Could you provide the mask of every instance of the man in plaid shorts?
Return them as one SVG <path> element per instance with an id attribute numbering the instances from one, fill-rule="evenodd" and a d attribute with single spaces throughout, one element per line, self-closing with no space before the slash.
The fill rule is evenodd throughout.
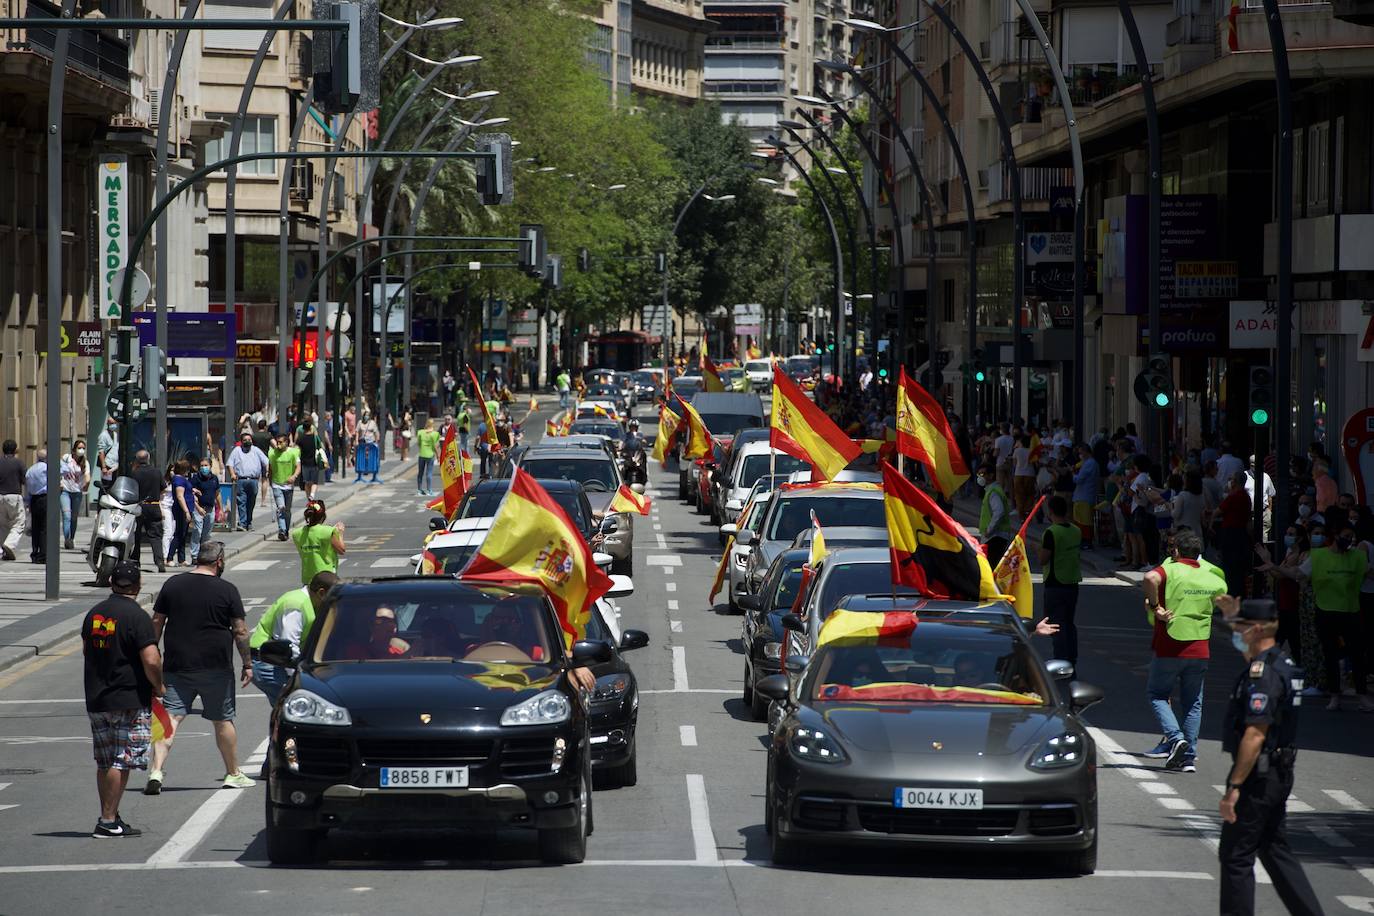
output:
<path id="1" fill-rule="evenodd" d="M 164 695 L 161 658 L 150 616 L 136 601 L 142 579 L 138 563 L 126 560 L 118 565 L 111 576 L 112 595 L 92 608 L 82 623 L 85 698 L 92 731 L 101 812 L 92 836 L 96 838 L 139 837 L 142 832 L 123 821 L 118 811 L 131 769 L 147 769 L 151 729 L 152 697 Z"/>

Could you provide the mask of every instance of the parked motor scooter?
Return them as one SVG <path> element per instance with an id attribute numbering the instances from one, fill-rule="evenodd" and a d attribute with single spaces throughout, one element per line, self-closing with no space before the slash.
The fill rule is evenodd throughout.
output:
<path id="1" fill-rule="evenodd" d="M 122 476 L 115 479 L 107 490 L 99 496 L 98 509 L 88 551 L 88 563 L 96 575 L 96 584 L 101 587 L 107 587 L 116 565 L 132 555 L 137 521 L 142 511 L 137 482 L 130 477 Z"/>

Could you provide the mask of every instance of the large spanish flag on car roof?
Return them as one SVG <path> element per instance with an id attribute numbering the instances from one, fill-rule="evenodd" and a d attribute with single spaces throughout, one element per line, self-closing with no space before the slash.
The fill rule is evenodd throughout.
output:
<path id="1" fill-rule="evenodd" d="M 889 643 L 897 644 L 909 643 L 911 635 L 918 625 L 918 617 L 915 611 L 859 612 L 838 608 L 822 624 L 817 643 L 818 648 L 828 645 L 865 645 Z"/>
<path id="2" fill-rule="evenodd" d="M 689 459 L 695 459 L 708 454 L 711 449 L 711 436 L 701 416 L 691 404 L 681 401 L 684 410 L 683 419 L 687 426 L 687 436 L 683 450 L 682 457 Z"/>
<path id="3" fill-rule="evenodd" d="M 508 491 L 499 508 L 490 531 L 460 576 L 462 580 L 495 584 L 532 583 L 541 586 L 553 602 L 568 646 L 584 638 L 593 603 L 611 587 L 611 579 L 594 563 L 590 547 L 559 504 L 529 474 L 516 467 Z"/>
<path id="4" fill-rule="evenodd" d="M 906 374 L 906 369 L 902 366 L 896 396 L 896 442 L 898 452 L 923 464 L 945 497 L 950 498 L 968 479 L 969 473 L 943 409 L 926 390 Z"/>
<path id="5" fill-rule="evenodd" d="M 972 536 L 919 489 L 885 461 L 882 465 L 885 511 L 890 541 L 892 582 L 911 586 L 921 594 L 931 597 L 973 601 L 998 597 L 999 593 L 986 557 Z"/>
<path id="6" fill-rule="evenodd" d="M 861 453 L 861 448 L 840 430 L 835 424 L 786 374 L 779 365 L 774 365 L 770 433 L 770 446 L 812 464 L 826 481 L 832 479 Z"/>

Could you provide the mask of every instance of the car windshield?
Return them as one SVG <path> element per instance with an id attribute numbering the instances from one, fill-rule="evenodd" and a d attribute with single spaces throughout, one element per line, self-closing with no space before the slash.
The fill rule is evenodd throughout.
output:
<path id="1" fill-rule="evenodd" d="M 818 585 L 820 591 L 816 599 L 816 606 L 822 620 L 827 618 L 839 604 L 843 596 L 878 590 L 891 590 L 897 594 L 917 594 L 916 590 L 908 586 L 892 583 L 890 579 L 890 561 L 884 560 L 877 562 L 853 563 L 837 563 L 827 566 L 823 574 L 823 580 Z"/>
<path id="2" fill-rule="evenodd" d="M 798 559 L 794 564 L 782 569 L 773 581 L 771 590 L 767 592 L 765 596 L 767 600 L 762 605 L 765 610 L 784 609 L 790 609 L 794 603 L 802 578 L 802 559 Z"/>
<path id="3" fill-rule="evenodd" d="M 655 373 L 644 370 L 639 370 L 632 373 L 633 380 L 638 385 L 651 387 L 656 385 L 656 377 Z"/>
<path id="4" fill-rule="evenodd" d="M 771 373 L 772 369 L 772 363 L 765 360 L 747 361 L 745 368 L 746 371 L 752 373 Z"/>
<path id="5" fill-rule="evenodd" d="M 750 415 L 711 413 L 702 413 L 701 418 L 708 431 L 713 435 L 725 435 L 736 436 L 741 429 L 757 427 L 763 424 L 762 418 L 757 415 Z"/>
<path id="6" fill-rule="evenodd" d="M 673 392 L 683 400 L 690 401 L 691 397 L 699 391 L 701 386 L 701 379 L 696 377 L 689 378 L 684 377 L 673 380 L 672 385 Z"/>
<path id="7" fill-rule="evenodd" d="M 790 373 L 798 371 L 810 372 L 815 370 L 819 363 L 819 358 L 815 356 L 800 355 L 787 358 L 785 365 L 786 371 Z"/>
<path id="8" fill-rule="evenodd" d="M 521 469 L 538 479 L 559 479 L 579 481 L 588 492 L 606 492 L 616 490 L 619 486 L 614 462 L 608 458 L 604 460 L 569 460 L 550 457 L 548 458 L 528 459 L 521 463 Z"/>
<path id="9" fill-rule="evenodd" d="M 781 454 L 771 456 L 767 453 L 760 453 L 743 457 L 736 486 L 741 487 L 751 487 L 762 478 L 770 473 L 770 467 L 780 476 L 807 469 L 810 465 L 794 456 Z"/>
<path id="10" fill-rule="evenodd" d="M 605 436 L 618 441 L 622 439 L 624 434 L 619 424 L 613 421 L 575 421 L 572 425 L 570 430 L 572 434 L 587 434 Z"/>
<path id="11" fill-rule="evenodd" d="M 781 500 L 772 515 L 766 539 L 791 542 L 802 529 L 811 523 L 810 513 L 814 510 L 822 527 L 844 525 L 886 527 L 886 519 L 881 493 L 870 497 L 800 495 L 776 497 Z"/>
<path id="12" fill-rule="evenodd" d="M 383 663 L 404 660 L 495 662 L 523 664 L 551 662 L 558 634 L 552 633 L 542 598 L 465 589 L 442 594 L 426 589 L 427 595 L 421 600 L 387 597 L 362 592 L 341 597 L 324 619 L 313 657 L 316 662 L 342 662 Z"/>
<path id="13" fill-rule="evenodd" d="M 583 396 L 586 399 L 604 399 L 615 400 L 621 396 L 621 391 L 619 385 L 602 384 L 589 387 Z"/>
<path id="14" fill-rule="evenodd" d="M 421 569 L 422 574 L 451 575 L 460 572 L 466 565 L 479 545 L 475 543 L 469 545 L 426 548 L 422 554 Z"/>
<path id="15" fill-rule="evenodd" d="M 888 702 L 1046 706 L 1050 696 L 1041 669 L 1025 643 L 1009 634 L 956 625 L 919 623 L 906 644 L 835 643 L 821 648 L 811 662 L 803 690 L 815 701 Z"/>

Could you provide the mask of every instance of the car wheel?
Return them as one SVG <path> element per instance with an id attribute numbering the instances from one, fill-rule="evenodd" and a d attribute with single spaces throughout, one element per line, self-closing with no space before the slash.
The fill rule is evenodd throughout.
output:
<path id="1" fill-rule="evenodd" d="M 743 702 L 751 707 L 751 713 L 755 695 L 750 669 L 750 667 L 746 661 L 743 680 Z"/>
<path id="2" fill-rule="evenodd" d="M 1097 866 L 1098 842 L 1095 834 L 1092 844 L 1086 849 L 1077 852 L 1071 855 L 1068 860 L 1069 868 L 1072 873 L 1085 876 L 1093 874 Z"/>
<path id="3" fill-rule="evenodd" d="M 753 691 L 751 699 L 751 713 L 755 721 L 763 721 L 769 718 L 769 714 L 770 700 L 757 692 Z"/>
<path id="4" fill-rule="evenodd" d="M 633 576 L 633 553 L 624 558 L 612 560 L 611 569 L 612 573 L 619 575 Z"/>
<path id="5" fill-rule="evenodd" d="M 784 867 L 803 864 L 805 856 L 805 850 L 801 843 L 781 837 L 776 820 L 776 816 L 770 802 L 769 809 L 769 817 L 766 831 L 770 841 L 770 859 L 775 866 Z"/>
<path id="6" fill-rule="evenodd" d="M 688 489 L 686 475 L 684 474 L 679 474 L 678 497 L 679 501 L 686 501 L 688 497 Z"/>
<path id="7" fill-rule="evenodd" d="M 318 861 L 322 847 L 325 831 L 321 830 L 291 830 L 274 827 L 273 807 L 268 794 L 266 800 L 266 843 L 268 860 L 275 865 L 293 865 L 310 864 Z"/>
<path id="8" fill-rule="evenodd" d="M 585 861 L 587 838 L 592 826 L 591 804 L 592 799 L 590 767 L 588 763 L 584 768 L 584 775 L 578 807 L 577 823 L 571 827 L 542 829 L 538 831 L 539 858 L 547 864 L 578 864 Z"/>

